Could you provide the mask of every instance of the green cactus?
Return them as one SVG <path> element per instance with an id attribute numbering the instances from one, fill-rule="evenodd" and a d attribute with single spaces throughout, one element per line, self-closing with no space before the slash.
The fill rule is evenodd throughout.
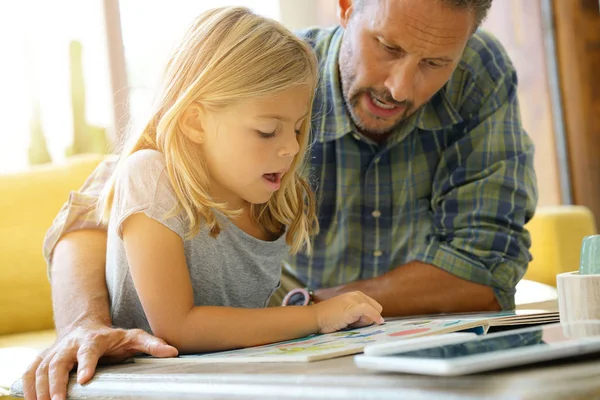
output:
<path id="1" fill-rule="evenodd" d="M 86 109 L 85 98 L 85 87 L 83 71 L 82 56 L 83 49 L 81 43 L 77 41 L 71 41 L 69 50 L 70 58 L 71 93 L 73 121 L 73 145 L 66 150 L 67 156 L 84 153 L 100 153 L 105 154 L 109 152 L 109 142 L 106 135 L 106 128 L 88 124 L 85 114 Z"/>
<path id="2" fill-rule="evenodd" d="M 41 119 L 41 113 L 39 101 L 36 97 L 34 104 L 31 118 L 29 122 L 30 140 L 28 151 L 28 156 L 29 164 L 32 165 L 48 163 L 52 161 L 48 150 Z"/>

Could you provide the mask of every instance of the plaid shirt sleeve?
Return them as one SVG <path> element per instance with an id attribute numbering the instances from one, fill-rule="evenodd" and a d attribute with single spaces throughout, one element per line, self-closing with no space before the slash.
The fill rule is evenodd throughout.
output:
<path id="1" fill-rule="evenodd" d="M 43 244 L 43 254 L 47 264 L 47 269 L 48 277 L 51 278 L 52 260 L 53 253 L 56 245 L 61 238 L 68 233 L 79 230 L 94 229 L 107 230 L 106 226 L 98 222 L 96 216 L 95 209 L 98 199 L 105 184 L 111 175 L 117 163 L 116 158 L 108 158 L 99 165 L 88 178 L 82 187 L 76 192 L 74 191 L 70 193 L 68 200 L 62 207 L 45 236 Z"/>
<path id="2" fill-rule="evenodd" d="M 463 122 L 463 129 L 451 145 L 445 148 L 435 174 L 431 201 L 434 223 L 432 235 L 420 261 L 435 265 L 463 279 L 491 286 L 502 309 L 514 309 L 515 286 L 524 274 L 531 257 L 529 251 L 530 237 L 524 225 L 533 215 L 537 202 L 536 179 L 533 164 L 534 147 L 530 139 L 521 126 L 516 89 L 517 83 L 515 70 L 509 65 L 487 92 L 482 92 L 479 99 L 473 103 L 474 114 Z"/>

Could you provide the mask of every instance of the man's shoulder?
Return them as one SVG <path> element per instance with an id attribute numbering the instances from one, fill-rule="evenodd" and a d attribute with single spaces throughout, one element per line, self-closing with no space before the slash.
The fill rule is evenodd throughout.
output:
<path id="1" fill-rule="evenodd" d="M 508 77 L 512 78 L 515 73 L 515 69 L 509 56 L 506 50 L 499 40 L 492 34 L 486 31 L 478 30 L 469 40 L 466 47 L 458 69 L 469 73 L 472 80 L 477 81 L 481 84 L 495 84 L 502 81 Z"/>
<path id="2" fill-rule="evenodd" d="M 514 72 L 514 67 L 508 53 L 502 44 L 492 33 L 482 30 L 478 30 L 469 40 L 462 58 L 461 64 L 476 71 L 479 70 L 485 70 L 491 79 L 497 80 L 509 73 Z"/>
<path id="3" fill-rule="evenodd" d="M 510 96 L 516 91 L 517 83 L 517 76 L 516 71 L 506 50 L 497 38 L 489 32 L 478 30 L 468 41 L 458 66 L 446 88 L 450 102 L 460 111 L 471 113 L 476 110 L 466 109 L 482 103 L 485 98 L 502 90 L 504 96 Z"/>
<path id="4" fill-rule="evenodd" d="M 330 46 L 331 42 L 335 39 L 340 29 L 343 29 L 339 26 L 325 28 L 313 27 L 297 31 L 294 33 L 299 37 L 309 44 L 317 54 L 320 60 L 324 54 L 325 55 Z"/>

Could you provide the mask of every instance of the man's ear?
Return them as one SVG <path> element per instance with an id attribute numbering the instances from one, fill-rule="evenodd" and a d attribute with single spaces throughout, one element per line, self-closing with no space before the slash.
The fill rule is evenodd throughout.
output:
<path id="1" fill-rule="evenodd" d="M 181 130 L 189 140 L 200 145 L 204 142 L 204 138 L 205 132 L 203 128 L 204 116 L 204 108 L 199 103 L 192 103 L 183 112 L 179 120 L 179 125 Z"/>
<path id="2" fill-rule="evenodd" d="M 353 4 L 353 0 L 339 0 L 338 3 L 339 14 L 338 16 L 340 24 L 345 30 L 349 21 L 352 13 L 354 9 Z"/>

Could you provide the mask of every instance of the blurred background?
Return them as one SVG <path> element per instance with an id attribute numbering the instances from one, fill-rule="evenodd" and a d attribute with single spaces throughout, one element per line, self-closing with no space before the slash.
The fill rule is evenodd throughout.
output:
<path id="1" fill-rule="evenodd" d="M 0 173 L 20 171 L 32 164 L 60 161 L 73 154 L 106 151 L 130 123 L 134 129 L 142 123 L 151 101 L 154 86 L 171 46 L 194 16 L 208 8 L 227 5 L 245 5 L 260 13 L 279 20 L 291 29 L 334 25 L 337 19 L 336 0 L 56 0 L 52 1 L 34 0 L 4 1 L 0 2 L 0 43 L 4 57 L 0 67 L 0 109 L 3 115 L 0 133 Z M 519 93 L 525 127 L 536 144 L 541 206 L 573 203 L 587 205 L 600 217 L 600 113 L 600 81 L 595 75 L 600 69 L 600 29 L 598 0 L 497 0 L 484 26 L 503 41 L 517 68 L 520 81 Z"/>
<path id="2" fill-rule="evenodd" d="M 3 127 L 0 131 L 0 173 L 20 171 L 32 164 L 61 161 L 73 154 L 106 151 L 130 123 L 134 129 L 142 123 L 151 101 L 154 86 L 171 46 L 194 16 L 209 8 L 227 5 L 245 5 L 260 13 L 279 20 L 291 29 L 334 25 L 337 19 L 336 0 L 53 0 L 1 0 L 0 5 L 0 41 L 3 57 L 0 67 L 0 106 Z M 517 68 L 520 81 L 519 93 L 525 127 L 536 144 L 541 206 L 573 203 L 587 205 L 600 217 L 600 115 L 600 81 L 595 75 L 600 68 L 600 29 L 598 0 L 497 0 L 484 26 L 499 37 L 508 50 Z"/>

